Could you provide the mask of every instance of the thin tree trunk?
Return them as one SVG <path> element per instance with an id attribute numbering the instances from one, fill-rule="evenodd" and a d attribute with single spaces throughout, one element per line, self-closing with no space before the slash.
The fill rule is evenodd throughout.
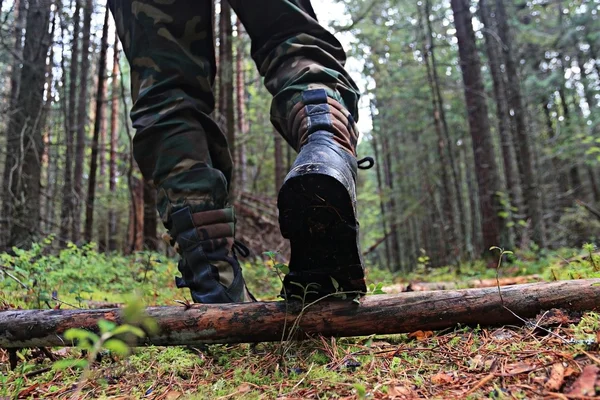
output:
<path id="1" fill-rule="evenodd" d="M 238 43 L 236 51 L 236 88 L 237 94 L 236 98 L 237 104 L 237 132 L 242 138 L 237 147 L 236 152 L 238 157 L 236 170 L 238 171 L 238 189 L 243 192 L 246 188 L 247 182 L 247 165 L 246 142 L 248 131 L 248 125 L 246 119 L 246 93 L 244 63 L 244 51 L 243 28 L 238 17 L 236 23 L 237 37 Z"/>
<path id="2" fill-rule="evenodd" d="M 463 77 L 466 102 L 474 155 L 479 195 L 479 202 L 482 219 L 481 230 L 483 234 L 483 245 L 487 255 L 491 255 L 488 249 L 493 246 L 504 246 L 503 237 L 505 230 L 505 221 L 497 215 L 501 209 L 498 193 L 500 191 L 499 176 L 490 130 L 487 107 L 481 72 L 481 65 L 476 45 L 468 0 L 451 0 L 459 48 L 460 65 Z"/>
<path id="3" fill-rule="evenodd" d="M 96 185 L 98 162 L 98 144 L 100 132 L 102 128 L 101 126 L 105 118 L 105 106 L 106 66 L 107 62 L 109 9 L 106 6 L 102 35 L 98 73 L 98 81 L 94 129 L 91 150 L 90 170 L 88 180 L 88 186 L 86 207 L 84 239 L 88 243 L 92 241 Z"/>
<path id="4" fill-rule="evenodd" d="M 5 155 L 1 198 L 2 202 L 2 212 L 0 220 L 0 246 L 6 245 L 9 238 L 9 233 L 12 228 L 12 219 L 9 217 L 12 212 L 13 199 L 15 194 L 11 192 L 11 183 L 14 176 L 14 172 L 11 168 L 17 163 L 16 157 L 18 148 L 18 141 L 17 137 L 11 137 L 11 133 L 16 135 L 16 132 L 10 132 L 10 127 L 7 123 L 6 144 L 6 153 Z M 25 0 L 15 0 L 13 7 L 15 11 L 14 41 L 13 52 L 13 59 L 10 76 L 9 109 L 9 117 L 19 110 L 16 109 L 19 92 L 21 72 L 21 64 L 23 56 L 23 30 L 25 26 L 25 20 L 27 9 Z"/>
<path id="5" fill-rule="evenodd" d="M 451 173 L 454 186 L 455 197 L 458 213 L 458 218 L 462 240 L 457 241 L 458 246 L 467 240 L 466 234 L 467 230 L 465 219 L 465 213 L 462 196 L 460 175 L 458 172 L 458 163 L 455 156 L 455 145 L 450 136 L 450 132 L 445 114 L 444 100 L 441 92 L 440 83 L 437 66 L 435 49 L 431 19 L 429 17 L 431 13 L 431 9 L 430 0 L 425 0 L 426 13 L 426 17 L 429 45 L 429 49 L 431 56 L 432 75 L 438 107 L 439 119 L 441 122 L 445 139 Z"/>
<path id="6" fill-rule="evenodd" d="M 108 251 L 115 251 L 117 248 L 116 236 L 117 238 L 117 220 L 116 216 L 115 203 L 117 179 L 117 155 L 119 111 L 119 83 L 120 79 L 119 72 L 119 42 L 118 35 L 115 33 L 113 49 L 113 59 L 111 91 L 111 108 L 110 131 L 110 148 L 109 171 L 109 188 L 108 223 Z"/>
<path id="7" fill-rule="evenodd" d="M 144 247 L 144 231 L 143 227 L 144 219 L 144 182 L 136 177 L 132 176 L 130 179 L 130 189 L 132 197 L 132 204 L 130 208 L 128 234 L 129 232 L 129 239 L 124 253 L 129 254 L 139 251 L 142 251 Z"/>
<path id="8" fill-rule="evenodd" d="M 15 149 L 12 157 L 6 159 L 11 162 L 6 165 L 10 172 L 8 185 L 12 198 L 11 212 L 9 217 L 12 221 L 8 242 L 8 246 L 28 247 L 36 240 L 39 233 L 41 212 L 40 214 L 41 158 L 43 150 L 42 130 L 43 101 L 47 55 L 52 41 L 49 31 L 51 0 L 30 0 L 26 21 L 26 34 L 23 49 L 23 61 L 20 71 L 20 88 L 9 124 L 8 142 L 9 150 Z"/>
<path id="9" fill-rule="evenodd" d="M 75 202 L 72 206 L 73 213 L 72 224 L 71 240 L 75 243 L 79 242 L 81 234 L 81 209 L 83 201 L 83 193 L 82 189 L 85 149 L 86 129 L 88 121 L 88 78 L 90 66 L 90 50 L 91 19 L 93 11 L 93 0 L 85 0 L 85 6 L 83 9 L 83 31 L 81 53 L 81 69 L 79 87 L 78 109 L 77 122 L 77 129 L 75 147 L 75 161 L 73 185 L 74 198 Z"/>
<path id="10" fill-rule="evenodd" d="M 380 218 L 382 226 L 382 230 L 384 239 L 385 259 L 385 265 L 390 266 L 390 248 L 388 240 L 387 241 L 388 233 L 387 222 L 385 206 L 384 195 L 383 191 L 384 191 L 381 174 L 381 169 L 380 162 L 377 162 L 375 166 L 376 168 L 377 184 L 379 201 L 380 211 Z M 380 154 L 378 148 L 378 142 L 374 134 L 370 141 L 372 146 L 374 156 L 376 160 L 380 160 Z M 371 117 L 374 118 L 373 112 Z"/>
<path id="11" fill-rule="evenodd" d="M 442 262 L 445 265 L 447 257 L 451 257 L 456 260 L 457 256 L 460 252 L 460 247 L 457 242 L 457 238 L 453 204 L 454 198 L 450 185 L 452 184 L 448 169 L 449 162 L 446 156 L 446 152 L 448 145 L 442 133 L 442 124 L 440 118 L 440 110 L 438 109 L 437 94 L 431 68 L 428 48 L 432 47 L 431 43 L 427 44 L 425 29 L 423 25 L 423 20 L 429 20 L 428 12 L 423 15 L 421 8 L 418 6 L 419 16 L 418 25 L 422 35 L 422 47 L 423 59 L 426 69 L 427 80 L 430 88 L 432 108 L 431 111 L 434 122 L 434 126 L 437 137 L 437 150 L 439 166 L 439 172 L 441 175 L 441 180 L 442 194 L 441 199 L 443 212 L 440 220 L 444 234 L 446 240 L 443 241 L 441 251 L 443 248 L 444 258 Z"/>
<path id="12" fill-rule="evenodd" d="M 503 169 L 507 187 L 509 203 L 507 209 L 508 214 L 507 221 L 514 224 L 515 230 L 518 225 L 512 220 L 510 211 L 513 206 L 519 207 L 521 203 L 517 200 L 520 192 L 518 176 L 515 174 L 516 164 L 513 146 L 513 141 L 510 124 L 510 116 L 509 109 L 506 97 L 506 89 L 498 49 L 499 44 L 497 38 L 498 33 L 490 18 L 491 11 L 484 0 L 479 0 L 479 13 L 481 20 L 485 27 L 484 34 L 488 62 L 492 78 L 494 95 L 496 102 L 496 114 L 498 122 L 498 132 L 500 139 L 504 169 Z M 511 248 L 514 241 L 512 235 L 512 229 L 509 229 L 509 244 Z"/>
<path id="13" fill-rule="evenodd" d="M 75 10 L 73 18 L 73 36 L 71 50 L 71 62 L 69 75 L 68 105 L 66 110 L 68 119 L 67 126 L 68 128 L 65 133 L 65 156 L 64 173 L 63 200 L 61 206 L 61 217 L 59 241 L 63 247 L 69 238 L 70 230 L 73 222 L 73 207 L 75 203 L 73 183 L 73 166 L 74 146 L 77 129 L 76 123 L 77 119 L 77 82 L 79 75 L 79 40 L 80 24 L 81 0 L 75 0 Z"/>
<path id="14" fill-rule="evenodd" d="M 496 17 L 498 24 L 498 33 L 503 44 L 505 66 L 507 79 L 508 101 L 513 115 L 516 132 L 516 139 L 519 156 L 520 178 L 527 207 L 527 213 L 531 220 L 532 230 L 532 238 L 538 246 L 544 247 L 546 239 L 541 198 L 534 169 L 531 140 L 525 119 L 525 110 L 521 95 L 520 82 L 517 67 L 512 48 L 512 38 L 504 4 L 504 0 L 496 0 Z"/>

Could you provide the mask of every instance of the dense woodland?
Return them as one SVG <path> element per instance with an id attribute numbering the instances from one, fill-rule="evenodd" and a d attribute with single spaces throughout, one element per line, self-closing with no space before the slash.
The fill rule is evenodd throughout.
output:
<path id="1" fill-rule="evenodd" d="M 363 130 L 358 153 L 375 157 L 377 167 L 359 174 L 359 207 L 364 249 L 368 262 L 396 271 L 410 271 L 418 264 L 453 265 L 485 255 L 490 247 L 543 249 L 580 245 L 600 238 L 600 21 L 598 0 L 418 0 L 341 0 L 347 15 L 329 28 L 351 38 L 347 51 L 363 70 L 354 76 L 364 90 L 361 119 L 372 120 L 372 130 Z M 0 248 L 25 247 L 52 234 L 55 247 L 96 242 L 100 251 L 129 253 L 145 249 L 166 251 L 160 237 L 163 229 L 156 213 L 154 188 L 143 181 L 132 157 L 131 146 L 129 67 L 121 53 L 105 0 L 0 0 L 0 168 L 1 174 Z M 219 71 L 214 90 L 219 98 L 214 116 L 228 136 L 237 165 L 233 196 L 239 220 L 239 234 L 258 254 L 266 250 L 287 252 L 278 231 L 275 201 L 278 189 L 295 155 L 269 124 L 270 99 L 250 57 L 250 41 L 226 2 L 216 3 L 214 21 Z"/>

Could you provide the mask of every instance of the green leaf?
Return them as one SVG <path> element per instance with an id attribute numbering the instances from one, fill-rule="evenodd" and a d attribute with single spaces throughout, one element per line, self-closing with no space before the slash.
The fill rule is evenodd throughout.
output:
<path id="1" fill-rule="evenodd" d="M 83 329 L 77 328 L 72 328 L 67 330 L 64 334 L 64 339 L 71 341 L 76 341 L 74 340 L 81 341 L 87 339 L 94 343 L 95 343 L 99 340 L 99 336 L 92 332 Z"/>
<path id="2" fill-rule="evenodd" d="M 330 278 L 332 283 L 336 291 L 338 291 L 340 286 L 339 285 L 338 281 L 335 278 L 331 277 Z"/>
<path id="3" fill-rule="evenodd" d="M 114 336 L 123 334 L 128 333 L 134 334 L 136 336 L 141 338 L 145 337 L 145 332 L 141 329 L 138 327 L 130 325 L 122 325 L 118 327 L 112 332 Z"/>
<path id="4" fill-rule="evenodd" d="M 285 274 L 287 274 L 290 272 L 289 267 L 285 264 L 280 264 L 282 263 L 274 265 L 274 268 L 280 271 Z"/>
<path id="5" fill-rule="evenodd" d="M 74 368 L 82 369 L 88 367 L 88 361 L 84 359 L 62 359 L 64 360 L 59 360 L 53 363 L 52 369 L 56 371 L 65 370 L 65 369 Z"/>
<path id="6" fill-rule="evenodd" d="M 117 325 L 116 323 L 102 319 L 98 321 L 98 326 L 99 328 L 101 333 L 104 333 L 112 331 Z"/>
<path id="7" fill-rule="evenodd" d="M 126 343 L 121 340 L 117 339 L 109 339 L 104 343 L 103 347 L 108 350 L 116 354 L 124 357 L 128 355 L 130 352 L 130 350 Z"/>

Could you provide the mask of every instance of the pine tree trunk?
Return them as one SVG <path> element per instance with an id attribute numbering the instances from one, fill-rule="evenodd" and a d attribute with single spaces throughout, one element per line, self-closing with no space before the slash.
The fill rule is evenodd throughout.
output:
<path id="1" fill-rule="evenodd" d="M 105 100 L 104 96 L 106 92 L 105 88 L 106 84 L 106 65 L 107 63 L 109 10 L 106 6 L 102 35 L 98 73 L 98 80 L 95 119 L 93 137 L 91 147 L 91 151 L 90 170 L 88 178 L 88 186 L 86 206 L 84 240 L 88 243 L 92 241 L 96 185 L 98 162 L 98 144 L 102 124 L 105 118 Z"/>
<path id="2" fill-rule="evenodd" d="M 248 131 L 248 127 L 246 119 L 246 93 L 244 63 L 244 51 L 243 28 L 239 18 L 236 21 L 237 38 L 238 42 L 236 53 L 236 82 L 237 122 L 237 132 L 242 139 L 237 146 L 237 164 L 236 169 L 238 172 L 238 181 L 237 186 L 241 192 L 246 191 L 247 179 L 247 165 L 246 142 Z"/>
<path id="3" fill-rule="evenodd" d="M 385 261 L 385 265 L 389 266 L 391 265 L 390 258 L 390 248 L 388 240 L 388 231 L 386 214 L 384 196 L 384 190 L 382 181 L 381 164 L 380 162 L 377 162 L 375 166 L 376 170 L 377 184 L 377 188 L 378 192 L 380 213 L 381 213 L 380 218 L 382 226 L 382 230 L 384 239 Z M 373 135 L 370 141 L 372 146 L 374 156 L 376 160 L 380 160 L 380 155 L 378 147 L 378 142 L 375 135 Z M 371 117 L 374 118 L 373 112 Z"/>
<path id="4" fill-rule="evenodd" d="M 448 257 L 456 256 L 460 251 L 460 247 L 457 242 L 457 235 L 455 229 L 454 204 L 454 196 L 450 187 L 451 183 L 451 179 L 448 170 L 449 163 L 446 152 L 448 145 L 442 133 L 442 123 L 440 119 L 440 111 L 438 107 L 436 87 L 434 82 L 430 64 L 429 51 L 432 45 L 427 43 L 426 34 L 423 24 L 423 20 L 429 20 L 428 12 L 423 15 L 421 8 L 418 7 L 419 14 L 418 25 L 422 38 L 422 46 L 423 60 L 425 64 L 427 79 L 430 89 L 432 106 L 431 111 L 437 138 L 437 150 L 439 166 L 439 172 L 441 176 L 441 186 L 442 190 L 441 199 L 443 212 L 440 220 L 446 240 L 443 241 L 441 250 L 443 250 L 444 256 L 440 261 L 444 264 L 448 262 Z"/>
<path id="5" fill-rule="evenodd" d="M 1 201 L 2 199 L 2 212 L 0 220 L 0 250 L 8 244 L 10 230 L 12 229 L 12 220 L 10 217 L 15 194 L 11 192 L 11 183 L 14 178 L 14 173 L 10 168 L 18 163 L 16 157 L 19 146 L 19 141 L 17 136 L 10 136 L 16 133 L 10 131 L 10 125 L 7 123 L 6 142 L 6 150 L 4 164 Z M 23 54 L 23 29 L 25 26 L 25 19 L 27 11 L 25 0 L 15 0 L 13 5 L 15 12 L 14 41 L 13 52 L 13 62 L 10 75 L 9 110 L 8 116 L 13 115 L 16 110 L 20 84 L 21 70 L 21 65 Z"/>
<path id="6" fill-rule="evenodd" d="M 498 31 L 490 19 L 490 15 L 491 11 L 484 0 L 479 0 L 479 12 L 480 18 L 485 27 L 484 33 L 487 57 L 493 83 L 493 88 L 496 105 L 496 114 L 498 122 L 498 132 L 500 139 L 504 168 L 504 175 L 508 191 L 509 201 L 507 209 L 510 215 L 511 206 L 520 207 L 519 195 L 520 193 L 520 183 L 518 177 L 515 173 L 516 167 L 516 163 L 514 155 L 512 132 L 511 132 L 509 108 L 505 94 L 506 90 L 502 67 L 502 63 L 498 48 L 499 44 L 497 39 Z M 506 222 L 512 222 L 516 228 L 518 226 L 509 215 Z M 513 239 L 510 233 L 509 246 L 512 248 Z"/>
<path id="7" fill-rule="evenodd" d="M 11 171 L 8 188 L 13 197 L 9 218 L 13 221 L 8 241 L 8 246 L 28 247 L 38 238 L 41 215 L 40 211 L 41 157 L 43 150 L 42 132 L 44 128 L 42 125 L 43 101 L 47 57 L 52 38 L 49 31 L 51 0 L 30 0 L 26 21 L 26 31 L 23 49 L 23 61 L 20 71 L 20 87 L 9 123 L 8 145 L 14 147 L 14 157 L 7 158 L 7 168 Z"/>
<path id="8" fill-rule="evenodd" d="M 73 207 L 75 203 L 73 183 L 73 168 L 74 146 L 77 129 L 76 125 L 77 117 L 77 82 L 79 75 L 79 40 L 80 26 L 81 0 L 75 0 L 75 10 L 73 18 L 73 35 L 71 49 L 71 63 L 69 73 L 69 81 L 67 113 L 67 128 L 65 132 L 65 152 L 63 196 L 63 200 L 61 206 L 61 219 L 60 226 L 59 241 L 63 247 L 69 239 L 73 216 Z"/>
<path id="9" fill-rule="evenodd" d="M 71 230 L 71 240 L 75 243 L 79 242 L 81 235 L 81 210 L 83 203 L 83 193 L 82 189 L 83 181 L 83 174 L 85 150 L 86 129 L 88 121 L 88 78 L 90 66 L 90 50 L 91 19 L 93 11 L 93 0 L 85 0 L 85 6 L 83 9 L 83 31 L 81 53 L 81 68 L 79 86 L 79 90 L 77 124 L 75 147 L 75 160 L 73 184 L 74 200 L 72 207 L 73 216 Z"/>
<path id="10" fill-rule="evenodd" d="M 481 228 L 483 235 L 483 245 L 487 254 L 491 255 L 487 249 L 493 246 L 503 246 L 503 235 L 505 231 L 505 221 L 497 215 L 502 208 L 497 194 L 500 190 L 499 175 L 490 130 L 487 107 L 481 72 L 481 65 L 475 39 L 468 0 L 451 0 L 457 39 L 458 39 L 460 63 L 464 84 L 464 88 L 475 163 L 479 197 L 479 205 L 482 219 Z"/>
<path id="11" fill-rule="evenodd" d="M 505 68 L 506 68 L 508 102 L 513 114 L 517 146 L 519 157 L 520 178 L 523 189 L 525 201 L 527 205 L 527 214 L 531 220 L 532 230 L 532 238 L 538 246 L 544 247 L 546 239 L 541 198 L 534 169 L 531 139 L 531 135 L 527 128 L 524 105 L 521 95 L 520 82 L 517 67 L 512 48 L 512 39 L 503 0 L 496 0 L 496 17 L 498 24 L 498 34 L 503 43 Z"/>
<path id="12" fill-rule="evenodd" d="M 115 37 L 113 49 L 113 59 L 111 91 L 111 107 L 110 130 L 110 146 L 109 169 L 109 194 L 108 217 L 108 251 L 115 251 L 117 248 L 117 219 L 115 207 L 117 176 L 117 157 L 119 110 L 119 82 L 120 78 L 119 73 L 119 41 L 118 36 L 115 32 Z"/>
<path id="13" fill-rule="evenodd" d="M 455 192 L 454 199 L 457 205 L 459 226 L 462 239 L 457 241 L 457 245 L 462 245 L 467 239 L 466 235 L 467 229 L 465 221 L 465 213 L 462 196 L 460 175 L 458 172 L 459 167 L 455 155 L 455 145 L 451 139 L 445 112 L 444 100 L 441 92 L 436 57 L 431 20 L 430 16 L 431 12 L 430 0 L 425 0 L 427 29 L 428 33 L 429 49 L 431 56 L 432 76 L 432 80 L 436 95 L 434 96 L 437 101 L 439 117 L 444 135 L 449 162 L 450 169 Z"/>

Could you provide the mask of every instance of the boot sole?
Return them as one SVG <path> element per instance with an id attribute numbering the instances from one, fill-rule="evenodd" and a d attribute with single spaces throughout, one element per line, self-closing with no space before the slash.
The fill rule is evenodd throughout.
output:
<path id="1" fill-rule="evenodd" d="M 288 176 L 280 191 L 278 199 L 280 229 L 283 237 L 290 240 L 291 248 L 290 272 L 285 278 L 282 296 L 289 299 L 293 296 L 305 297 L 307 291 L 317 293 L 309 293 L 306 299 L 316 299 L 337 291 L 366 293 L 362 257 L 357 240 L 358 226 L 351 198 L 346 188 L 341 182 L 343 177 L 337 170 L 325 165 L 311 164 L 295 168 Z M 302 285 L 304 289 L 296 284 Z"/>

